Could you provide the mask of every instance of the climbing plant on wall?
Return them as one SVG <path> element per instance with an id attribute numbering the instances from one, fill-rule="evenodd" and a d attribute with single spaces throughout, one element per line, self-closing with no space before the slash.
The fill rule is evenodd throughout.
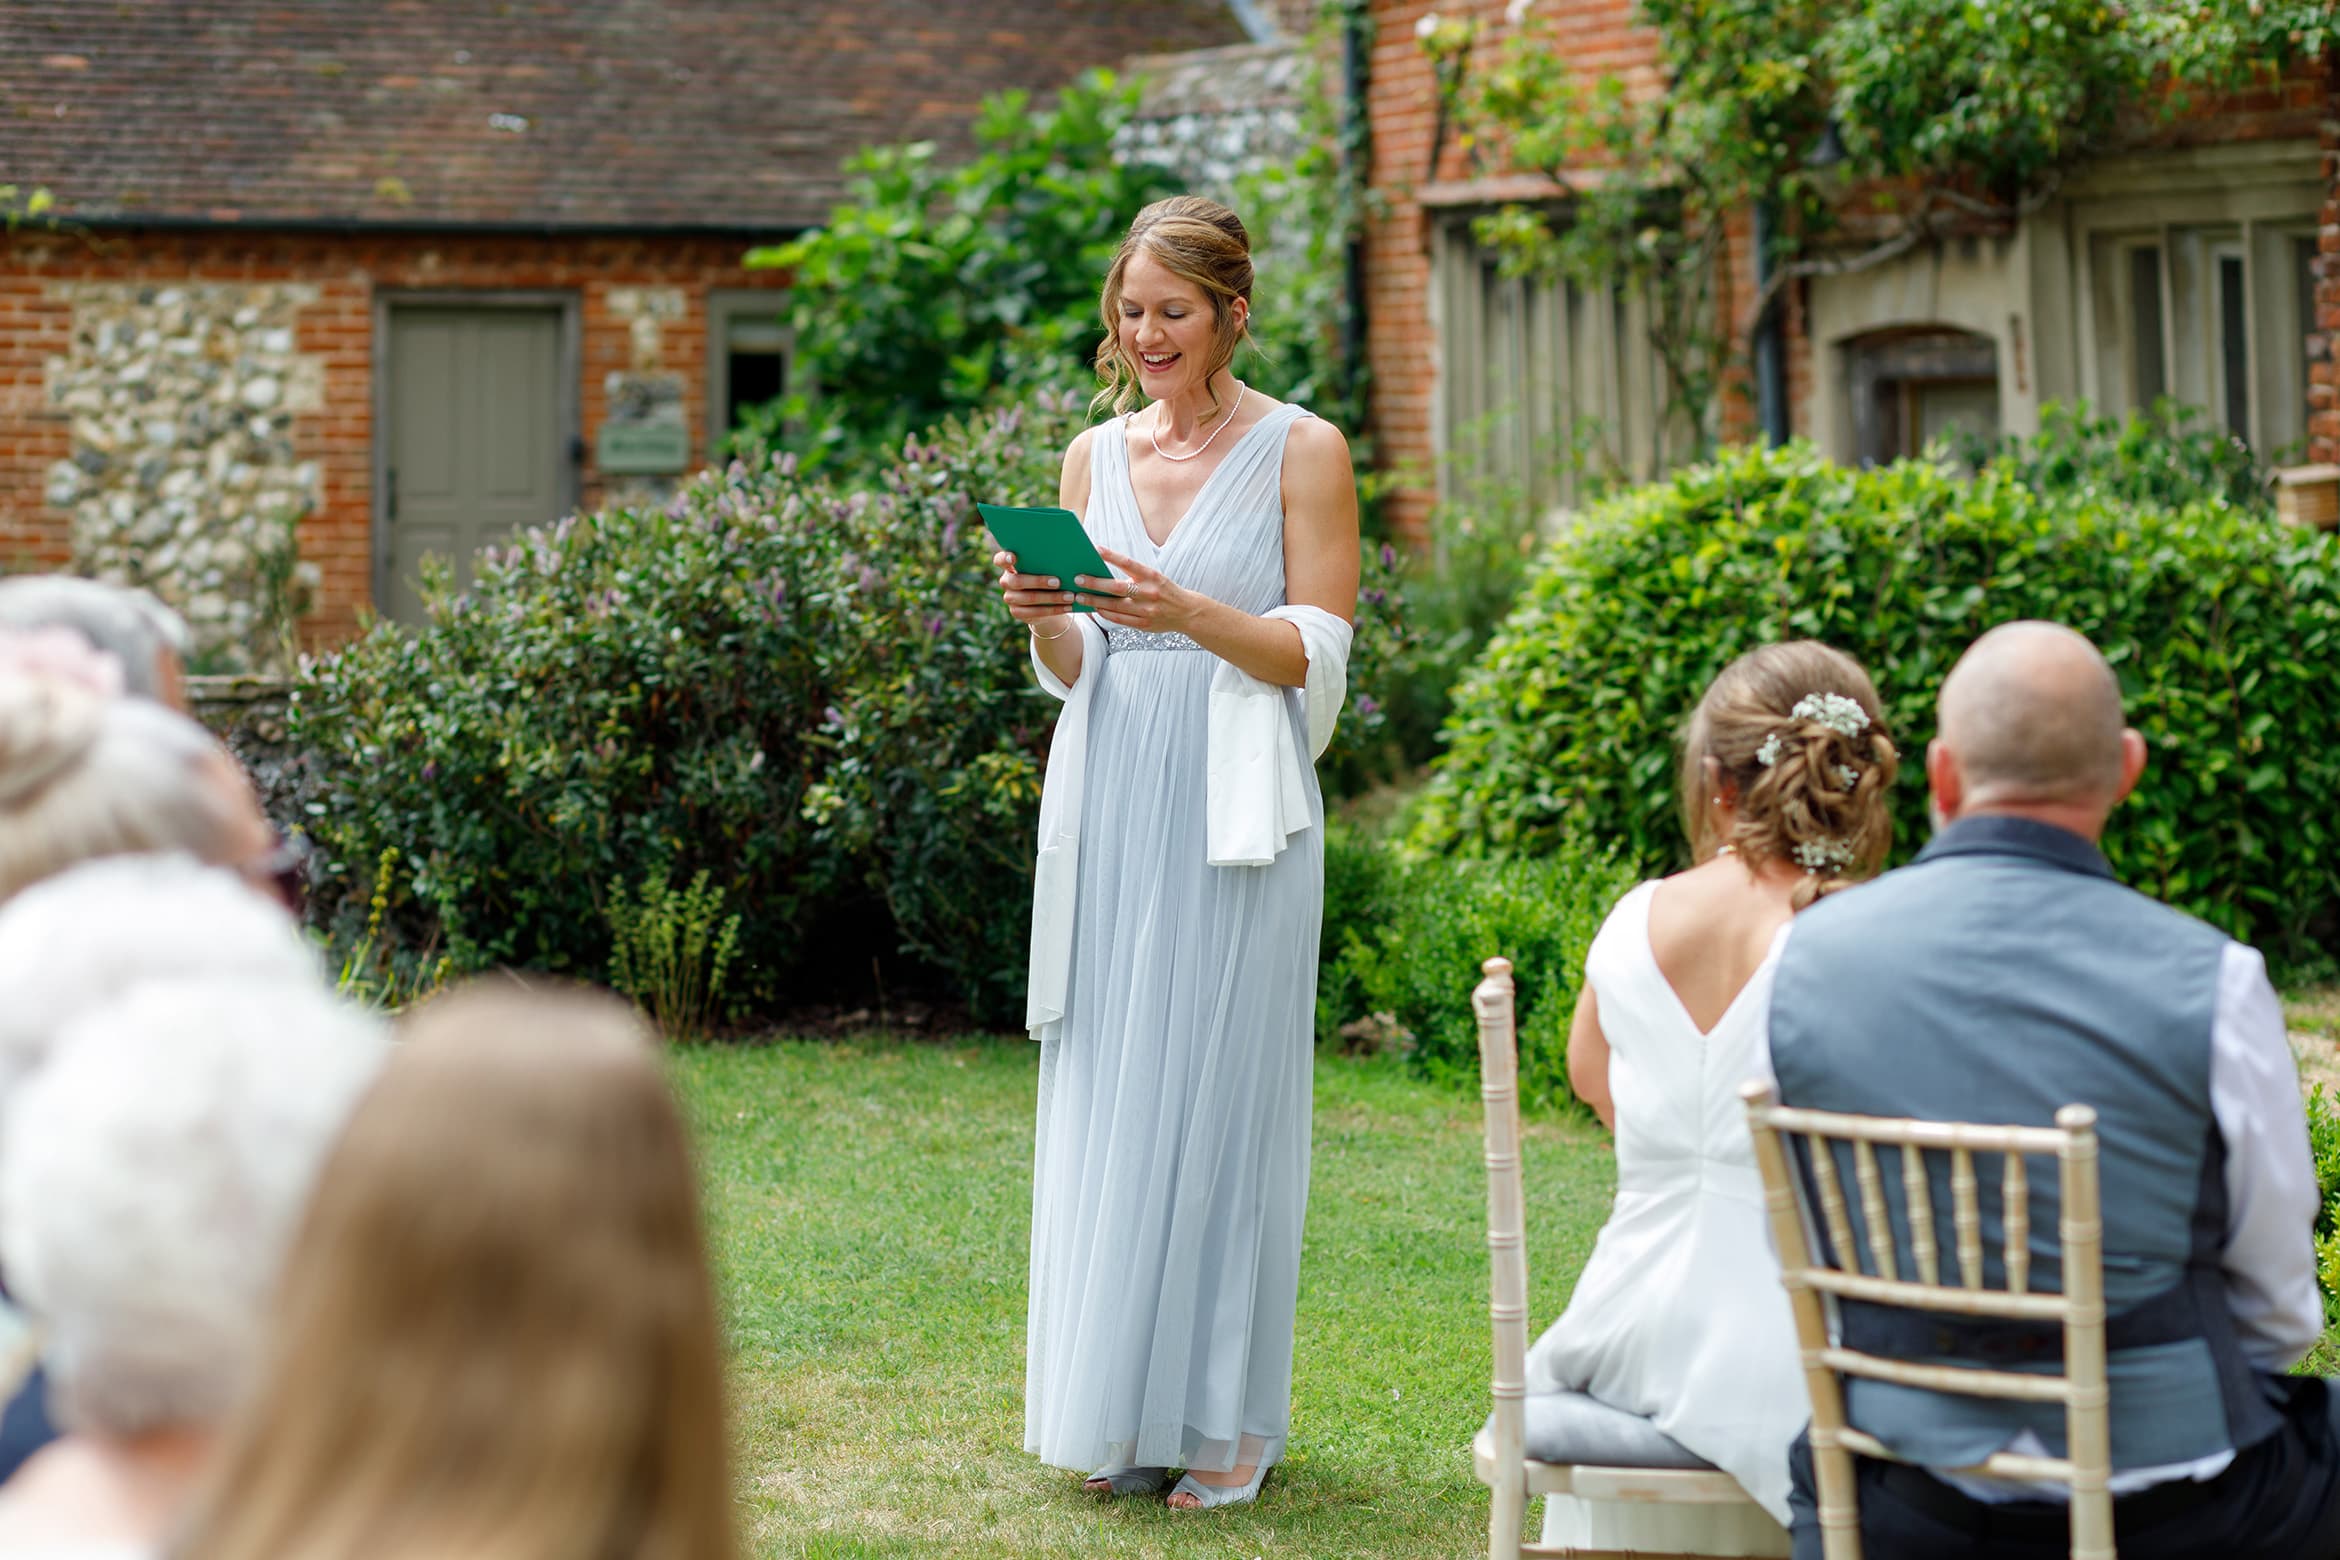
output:
<path id="1" fill-rule="evenodd" d="M 1655 34 L 1663 90 L 1635 90 L 1615 74 L 1587 81 L 1571 69 L 1532 0 L 1513 0 L 1499 39 L 1471 20 L 1426 16 L 1416 37 L 1434 65 L 1441 133 L 1449 126 L 1475 167 L 1540 172 L 1571 189 L 1557 204 L 1509 205 L 1479 219 L 1476 235 L 1516 274 L 1565 274 L 1585 285 L 1628 285 L 1649 295 L 1652 339 L 1675 403 L 1705 438 L 1731 342 L 1715 302 L 1727 259 L 1726 224 L 1759 207 L 1769 219 L 1771 265 L 1747 327 L 1758 325 L 1784 287 L 1801 277 L 1868 270 L 1951 230 L 2011 224 L 2052 197 L 2068 170 L 2107 147 L 2138 113 L 2178 115 L 2207 93 L 2271 81 L 2288 66 L 2340 45 L 2340 18 L 2327 0 L 1639 0 L 1637 18 Z"/>

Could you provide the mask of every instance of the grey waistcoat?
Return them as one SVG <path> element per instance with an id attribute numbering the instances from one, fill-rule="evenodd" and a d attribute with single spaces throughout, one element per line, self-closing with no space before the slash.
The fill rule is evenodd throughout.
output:
<path id="1" fill-rule="evenodd" d="M 2118 1469 L 2182 1463 L 2251 1444 L 2279 1426 L 2265 1390 L 2237 1346 L 2218 1265 L 2227 1220 L 2222 1145 L 2209 1102 L 2210 1045 L 2224 935 L 2119 884 L 2096 848 L 2072 833 L 2027 820 L 1982 816 L 1947 827 L 1910 866 L 1826 899 L 1799 915 L 1777 970 L 1769 1025 L 1782 1100 L 1798 1107 L 1899 1117 L 2045 1126 L 2069 1102 L 2095 1107 L 2100 1138 L 2113 1464 Z M 1846 1395 L 1849 1419 L 1910 1460 L 1941 1468 L 1970 1465 L 2029 1427 L 2058 1456 L 2065 1451 L 2063 1410 L 1853 1380 Z M 2060 1331 L 2016 1324 L 1953 1320 L 1848 1303 L 1840 1314 L 1847 1344 L 1901 1357 L 2052 1370 L 2061 1362 Z M 2053 1159 L 2028 1161 L 2032 1289 L 2058 1289 L 2058 1187 Z M 2003 1287 L 2000 1162 L 1977 1156 L 1988 1284 Z M 1901 1275 L 1915 1273 L 1895 1151 L 1879 1151 Z M 1957 1283 L 1946 1165 L 1933 1161 L 1943 1281 Z M 1857 1199 L 1850 1199 L 1856 1242 L 1868 1249 Z"/>

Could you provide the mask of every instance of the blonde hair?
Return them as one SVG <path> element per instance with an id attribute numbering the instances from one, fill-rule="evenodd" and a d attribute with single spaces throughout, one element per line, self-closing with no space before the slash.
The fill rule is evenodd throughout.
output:
<path id="1" fill-rule="evenodd" d="M 1120 315 L 1125 274 L 1130 261 L 1142 251 L 1177 277 L 1197 287 L 1213 308 L 1216 330 L 1204 379 L 1214 412 L 1218 404 L 1213 381 L 1249 335 L 1248 316 L 1239 318 L 1231 305 L 1238 298 L 1249 304 L 1254 277 L 1248 232 L 1237 214 L 1217 201 L 1184 194 L 1155 202 L 1139 211 L 1109 267 L 1101 293 L 1101 313 L 1106 333 L 1095 354 L 1095 367 L 1102 386 L 1092 403 L 1092 415 L 1109 408 L 1117 415 L 1133 410 L 1141 401 L 1139 370 L 1120 346 Z"/>
<path id="2" fill-rule="evenodd" d="M 273 1351 L 225 1446 L 177 1560 L 733 1560 L 735 1545 L 717 1328 L 686 1134 L 638 1017 L 606 994 L 502 982 L 475 986 L 434 1001 L 415 1018 L 327 1164 L 287 1262 L 272 1327 Z"/>
<path id="3" fill-rule="evenodd" d="M 233 759 L 198 723 L 143 699 L 110 698 L 45 675 L 0 675 L 0 903 L 28 886 L 84 861 L 121 854 L 183 849 L 214 865 L 232 864 L 259 804 L 247 818 L 225 790 L 201 772 L 209 760 L 233 767 Z"/>
<path id="4" fill-rule="evenodd" d="M 1880 868 L 1891 841 L 1890 792 L 1899 764 L 1872 681 L 1856 660 L 1815 640 L 1763 646 L 1736 659 L 1710 683 L 1683 732 L 1680 783 L 1684 827 L 1695 855 L 1702 860 L 1727 844 L 1749 863 L 1769 859 L 1807 867 L 1793 900 L 1797 909 Z M 1851 736 L 1837 724 L 1795 713 L 1805 699 L 1831 695 L 1852 700 L 1867 718 L 1866 728 Z M 1729 837 L 1720 837 L 1711 796 L 1725 785 L 1737 792 Z"/>

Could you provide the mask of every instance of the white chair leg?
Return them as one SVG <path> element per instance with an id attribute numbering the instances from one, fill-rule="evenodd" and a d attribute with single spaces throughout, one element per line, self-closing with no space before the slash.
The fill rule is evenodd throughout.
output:
<path id="1" fill-rule="evenodd" d="M 1525 1499 L 1523 1470 L 1513 1469 L 1510 1477 L 1498 1478 L 1491 1487 L 1489 1560 L 1520 1560 Z"/>

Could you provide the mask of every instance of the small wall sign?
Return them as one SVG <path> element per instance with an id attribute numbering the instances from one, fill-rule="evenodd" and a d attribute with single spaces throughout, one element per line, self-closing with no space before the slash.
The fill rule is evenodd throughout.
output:
<path id="1" fill-rule="evenodd" d="M 606 422 L 599 427 L 596 443 L 596 464 L 602 472 L 612 474 L 662 474 L 683 472 L 689 463 L 690 429 L 681 423 L 653 422 L 640 423 Z"/>

